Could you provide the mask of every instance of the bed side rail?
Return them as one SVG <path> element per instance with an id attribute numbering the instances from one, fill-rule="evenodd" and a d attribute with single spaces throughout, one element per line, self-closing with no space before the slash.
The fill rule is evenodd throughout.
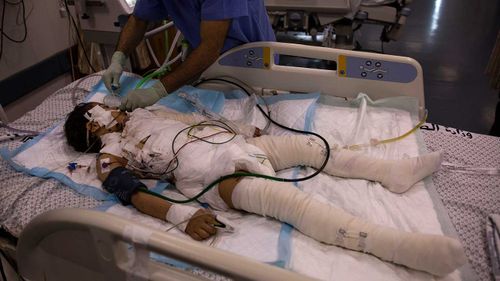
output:
<path id="1" fill-rule="evenodd" d="M 246 44 L 226 52 L 211 66 L 202 74 L 202 78 L 211 78 L 223 76 L 231 76 L 239 79 L 251 86 L 257 91 L 274 90 L 309 93 L 314 92 L 346 98 L 354 98 L 361 92 L 368 94 L 374 100 L 387 97 L 402 96 L 412 96 L 418 98 L 421 118 L 424 114 L 425 105 L 422 68 L 416 60 L 406 57 L 312 46 L 275 42 L 256 42 Z M 303 58 L 327 60 L 332 62 L 336 65 L 335 70 L 306 68 L 302 67 L 279 65 L 279 55 L 294 56 Z"/>
<path id="2" fill-rule="evenodd" d="M 124 219 L 114 215 L 96 211 L 81 209 L 59 209 L 44 213 L 28 224 L 21 234 L 18 245 L 17 258 L 21 275 L 27 280 L 207 280 L 188 271 L 149 259 L 152 252 L 237 280 L 312 280 L 307 277 L 234 254 L 206 246 L 201 243 L 178 238 L 173 236 Z"/>

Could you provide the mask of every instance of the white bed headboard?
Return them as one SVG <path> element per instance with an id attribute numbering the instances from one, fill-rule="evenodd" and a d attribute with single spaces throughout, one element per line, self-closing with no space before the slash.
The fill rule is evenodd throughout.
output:
<path id="1" fill-rule="evenodd" d="M 277 90 L 308 93 L 313 92 L 348 98 L 354 98 L 361 92 L 368 94 L 374 100 L 387 97 L 402 96 L 413 96 L 419 100 L 420 117 L 423 117 L 425 106 L 422 69 L 419 63 L 413 59 L 405 57 L 372 53 L 286 43 L 272 42 L 256 42 L 243 45 L 225 53 L 201 75 L 202 79 L 224 76 L 234 77 L 253 87 L 257 91 L 268 90 Z M 279 65 L 276 60 L 278 54 L 284 55 L 326 60 L 336 62 L 336 70 L 316 69 L 300 67 Z"/>

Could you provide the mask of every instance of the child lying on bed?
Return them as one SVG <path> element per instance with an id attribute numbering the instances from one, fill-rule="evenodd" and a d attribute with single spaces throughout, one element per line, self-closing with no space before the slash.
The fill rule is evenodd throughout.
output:
<path id="1" fill-rule="evenodd" d="M 64 129 L 68 143 L 80 152 L 100 152 L 96 163 L 98 176 L 106 190 L 116 195 L 124 205 L 131 204 L 143 213 L 174 223 L 194 239 L 201 240 L 215 234 L 216 217 L 202 209 L 180 204 L 173 204 L 137 190 L 144 187 L 136 177 L 167 178 L 175 183 L 178 190 L 188 197 L 193 197 L 214 180 L 237 171 L 245 171 L 274 176 L 276 171 L 299 165 L 305 165 L 317 168 L 324 162 L 325 150 L 316 139 L 305 135 L 245 137 L 233 133 L 218 122 L 208 122 L 198 115 L 177 113 L 163 109 L 137 109 L 130 113 L 121 112 L 96 103 L 79 104 L 68 116 Z M 334 206 L 318 201 L 287 183 L 258 178 L 246 177 L 225 180 L 198 199 L 221 211 L 232 208 L 275 218 L 292 225 L 301 232 L 319 241 L 366 253 L 370 253 L 382 259 L 441 276 L 446 275 L 465 263 L 465 256 L 460 243 L 452 238 L 436 235 L 412 233 L 373 224 L 353 216 Z M 340 149 L 333 150 L 324 171 L 331 175 L 349 178 L 360 178 L 379 182 L 392 192 L 403 193 L 418 181 L 438 170 L 443 157 L 440 151 L 413 158 L 398 160 L 375 159 L 356 152 Z"/>

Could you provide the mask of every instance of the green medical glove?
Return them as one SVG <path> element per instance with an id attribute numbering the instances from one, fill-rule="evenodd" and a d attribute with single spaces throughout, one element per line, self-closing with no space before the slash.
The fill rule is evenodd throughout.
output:
<path id="1" fill-rule="evenodd" d="M 115 51 L 112 57 L 110 66 L 106 69 L 103 75 L 104 83 L 109 92 L 114 92 L 118 93 L 120 86 L 119 80 L 126 62 L 126 55 L 120 51 Z"/>
<path id="2" fill-rule="evenodd" d="M 168 94 L 162 83 L 160 81 L 156 81 L 151 88 L 139 89 L 135 89 L 129 92 L 128 95 L 123 98 L 120 108 L 122 110 L 132 111 L 137 108 L 141 107 L 141 108 L 149 106 L 154 104 L 160 99 Z"/>

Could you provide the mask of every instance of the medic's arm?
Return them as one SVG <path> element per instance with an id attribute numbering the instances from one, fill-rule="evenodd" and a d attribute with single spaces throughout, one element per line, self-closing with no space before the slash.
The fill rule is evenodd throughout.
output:
<path id="1" fill-rule="evenodd" d="M 201 41 L 199 46 L 195 49 L 193 51 L 183 63 L 171 73 L 162 78 L 161 81 L 168 93 L 172 92 L 196 78 L 218 59 L 223 47 L 231 21 L 232 20 L 211 20 L 209 21 L 202 21 L 200 27 L 200 33 Z"/>
<path id="2" fill-rule="evenodd" d="M 117 46 L 116 51 L 120 51 L 129 56 L 132 52 L 141 41 L 144 37 L 148 24 L 148 22 L 140 19 L 134 15 L 130 15 L 123 29 L 120 34 Z"/>
<path id="3" fill-rule="evenodd" d="M 214 226 L 216 224 L 215 217 L 204 210 L 184 205 L 172 204 L 162 199 L 146 193 L 138 192 L 138 188 L 146 188 L 132 172 L 126 168 L 127 159 L 109 154 L 100 154 L 97 160 L 96 166 L 98 177 L 103 183 L 104 188 L 109 192 L 116 195 L 123 205 L 127 205 L 132 204 L 135 208 L 141 212 L 156 218 L 168 221 L 175 224 L 189 235 L 196 240 L 202 240 L 207 238 L 216 233 Z"/>

